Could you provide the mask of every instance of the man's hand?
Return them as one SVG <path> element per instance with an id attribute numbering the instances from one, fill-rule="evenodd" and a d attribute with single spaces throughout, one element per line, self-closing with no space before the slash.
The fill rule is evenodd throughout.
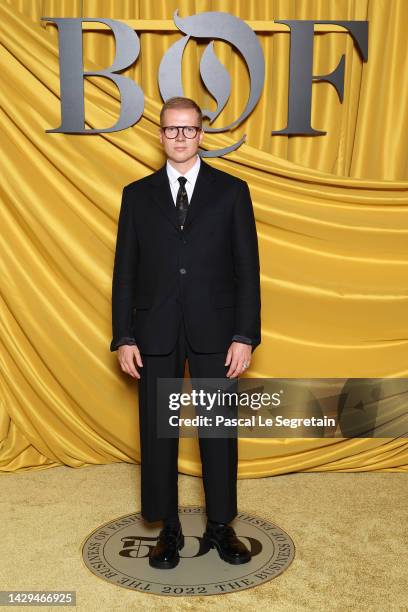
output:
<path id="1" fill-rule="evenodd" d="M 121 345 L 118 349 L 118 359 L 120 363 L 121 369 L 132 377 L 140 379 L 140 375 L 135 366 L 134 359 L 136 357 L 136 362 L 139 367 L 143 367 L 141 356 L 137 345 Z"/>
<path id="2" fill-rule="evenodd" d="M 237 376 L 248 368 L 251 360 L 252 346 L 247 344 L 233 341 L 228 350 L 225 365 L 231 365 L 226 375 L 227 377 L 232 378 Z"/>

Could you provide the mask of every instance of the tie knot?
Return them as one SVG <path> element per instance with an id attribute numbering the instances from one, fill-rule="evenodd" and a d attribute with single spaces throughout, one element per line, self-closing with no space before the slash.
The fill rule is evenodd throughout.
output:
<path id="1" fill-rule="evenodd" d="M 178 179 L 179 183 L 183 188 L 187 180 L 186 177 L 182 176 L 179 176 Z"/>

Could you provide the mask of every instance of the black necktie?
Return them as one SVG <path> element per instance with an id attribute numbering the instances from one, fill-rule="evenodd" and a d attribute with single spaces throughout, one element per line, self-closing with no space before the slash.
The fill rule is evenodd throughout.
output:
<path id="1" fill-rule="evenodd" d="M 185 188 L 185 184 L 187 180 L 185 177 L 181 176 L 178 179 L 180 186 L 177 195 L 176 202 L 176 206 L 179 222 L 181 229 L 183 229 L 188 207 L 188 200 L 187 193 Z"/>

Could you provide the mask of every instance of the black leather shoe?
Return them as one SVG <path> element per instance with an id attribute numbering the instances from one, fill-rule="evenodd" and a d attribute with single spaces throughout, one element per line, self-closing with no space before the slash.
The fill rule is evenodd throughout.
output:
<path id="1" fill-rule="evenodd" d="M 237 537 L 233 528 L 229 525 L 222 523 L 213 523 L 207 522 L 206 530 L 203 535 L 203 539 L 209 543 L 210 547 L 216 549 L 221 559 L 231 564 L 241 564 L 249 562 L 251 559 L 251 553 L 247 548 Z"/>
<path id="2" fill-rule="evenodd" d="M 179 529 L 175 528 L 164 527 L 160 532 L 157 543 L 151 550 L 149 556 L 149 566 L 160 569 L 171 569 L 177 566 L 180 559 L 178 551 L 184 547 L 184 537 L 180 525 Z"/>

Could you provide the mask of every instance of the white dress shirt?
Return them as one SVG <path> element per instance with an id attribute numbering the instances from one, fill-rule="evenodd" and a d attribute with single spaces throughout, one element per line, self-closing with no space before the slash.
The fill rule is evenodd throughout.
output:
<path id="1" fill-rule="evenodd" d="M 185 188 L 187 192 L 188 200 L 190 203 L 199 170 L 201 161 L 198 154 L 195 164 L 183 175 L 170 164 L 167 159 L 166 168 L 171 190 L 174 203 L 176 205 L 177 194 L 180 187 L 180 184 L 178 180 L 178 176 L 184 176 L 187 180 L 185 184 Z"/>

